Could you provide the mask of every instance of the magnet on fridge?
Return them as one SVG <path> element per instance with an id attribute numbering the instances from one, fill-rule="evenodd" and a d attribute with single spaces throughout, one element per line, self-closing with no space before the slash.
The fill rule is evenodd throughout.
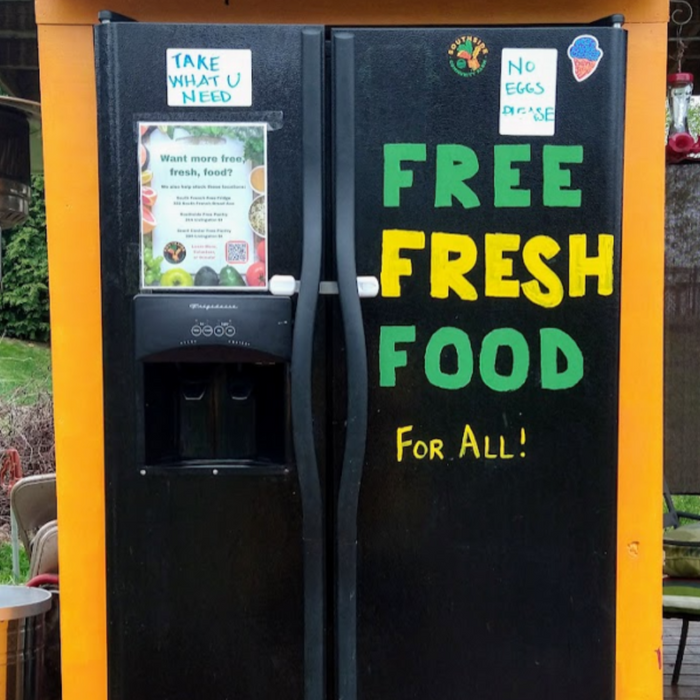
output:
<path id="1" fill-rule="evenodd" d="M 587 79 L 594 73 L 603 57 L 603 50 L 599 47 L 599 43 L 596 37 L 589 35 L 579 35 L 572 42 L 568 48 L 567 54 L 572 63 L 573 75 L 577 82 L 582 82 Z"/>

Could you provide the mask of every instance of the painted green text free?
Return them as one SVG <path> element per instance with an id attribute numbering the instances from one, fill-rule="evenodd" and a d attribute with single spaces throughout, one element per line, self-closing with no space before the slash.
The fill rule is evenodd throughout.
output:
<path id="1" fill-rule="evenodd" d="M 467 183 L 480 171 L 479 157 L 474 149 L 461 144 L 439 144 L 431 155 L 434 162 L 428 165 L 428 149 L 425 143 L 394 143 L 384 145 L 384 165 L 383 202 L 385 207 L 399 207 L 411 194 L 415 172 L 422 168 L 434 168 L 434 208 L 445 208 L 460 205 L 465 209 L 480 207 L 485 194 L 477 191 Z M 582 204 L 582 191 L 572 187 L 572 170 L 584 162 L 584 150 L 582 145 L 556 145 L 548 144 L 543 146 L 540 164 L 542 183 L 542 205 L 546 207 L 579 208 Z M 526 208 L 533 205 L 531 190 L 521 187 L 521 168 L 532 162 L 532 147 L 528 144 L 502 144 L 493 146 L 493 206 L 497 208 Z"/>

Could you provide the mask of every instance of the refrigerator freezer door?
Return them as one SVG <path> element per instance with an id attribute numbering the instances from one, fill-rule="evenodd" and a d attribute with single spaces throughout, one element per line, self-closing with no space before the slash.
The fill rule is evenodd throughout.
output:
<path id="1" fill-rule="evenodd" d="M 245 301 L 254 302 L 240 272 L 213 264 L 159 282 L 178 295 L 187 287 L 191 297 L 178 296 L 197 319 L 184 327 L 173 317 L 168 331 L 181 333 L 174 343 L 175 361 L 145 367 L 135 355 L 134 300 L 145 272 L 153 283 L 153 266 L 170 252 L 172 267 L 206 255 L 212 241 L 250 242 L 252 234 L 246 219 L 248 206 L 261 191 L 268 200 L 265 239 L 257 244 L 255 254 L 271 275 L 301 276 L 303 227 L 313 227 L 318 253 L 307 256 L 312 279 L 320 263 L 321 156 L 323 29 L 288 26 L 157 25 L 113 22 L 95 28 L 100 160 L 106 496 L 109 696 L 112 700 L 226 698 L 320 700 L 324 692 L 323 625 L 322 513 L 313 445 L 303 445 L 296 455 L 286 440 L 289 428 L 288 383 L 302 400 L 291 400 L 295 439 L 308 439 L 311 371 L 325 373 L 322 355 L 312 368 L 309 356 L 314 316 L 306 311 L 294 330 L 293 348 L 304 343 L 306 354 L 271 358 L 245 355 L 252 347 L 235 326 Z M 144 413 L 153 416 L 159 456 L 175 453 L 180 462 L 162 467 L 147 463 Z M 140 246 L 164 231 L 168 239 L 181 243 L 139 259 Z M 264 276 L 252 275 L 247 284 L 256 286 L 260 315 L 279 301 L 257 286 Z M 205 375 L 183 385 L 182 401 L 166 401 L 179 375 L 188 378 L 195 371 Z M 147 297 L 168 317 L 160 286 L 154 284 Z M 230 246 L 232 268 L 253 250 L 238 244 Z M 163 439 L 181 425 L 179 445 Z M 263 404 L 270 406 L 276 422 L 263 420 Z M 233 96 L 238 74 L 247 90 Z M 166 198 L 172 205 L 146 221 Z M 252 168 L 264 156 L 265 172 Z"/>
<path id="2" fill-rule="evenodd" d="M 348 442 L 338 504 L 338 682 L 343 700 L 428 698 L 496 700 L 613 698 L 615 670 L 616 502 L 622 163 L 626 35 L 619 27 L 561 27 L 551 28 L 361 29 L 334 32 L 336 226 L 340 291 L 348 350 Z M 379 297 L 358 302 L 342 275 L 376 275 L 382 283 Z M 353 355 L 364 350 L 358 316 L 360 303 L 366 339 L 367 381 Z M 346 236 L 354 236 L 356 270 L 347 264 Z"/>

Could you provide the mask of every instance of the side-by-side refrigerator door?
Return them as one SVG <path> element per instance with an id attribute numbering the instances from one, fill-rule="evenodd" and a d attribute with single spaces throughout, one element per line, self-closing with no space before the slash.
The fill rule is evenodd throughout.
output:
<path id="1" fill-rule="evenodd" d="M 103 327 L 109 700 L 228 698 L 271 700 L 322 700 L 324 689 L 323 501 L 313 437 L 312 385 L 325 371 L 322 353 L 311 359 L 321 267 L 324 31 L 322 27 L 144 24 L 105 14 L 95 32 L 100 168 L 102 318 Z M 303 288 L 298 303 L 294 283 L 301 278 Z"/>
<path id="2" fill-rule="evenodd" d="M 471 697 L 486 700 L 613 698 L 615 684 L 616 504 L 622 166 L 626 41 L 625 29 L 612 25 L 591 27 L 337 30 L 333 35 L 335 227 L 339 288 L 347 350 L 347 440 L 338 496 L 337 632 L 339 696 L 344 700 Z M 355 276 L 377 276 L 381 289 L 375 298 L 359 299 Z"/>

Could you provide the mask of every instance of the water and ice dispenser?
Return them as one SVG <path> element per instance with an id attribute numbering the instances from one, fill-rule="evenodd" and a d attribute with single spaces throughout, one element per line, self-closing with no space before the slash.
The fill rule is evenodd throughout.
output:
<path id="1" fill-rule="evenodd" d="M 233 463 L 241 465 L 282 465 L 287 461 L 289 450 L 289 380 L 288 363 L 291 352 L 291 301 L 286 298 L 241 296 L 163 294 L 137 296 L 135 300 L 136 355 L 143 368 L 142 414 L 143 424 L 143 457 L 145 467 L 207 466 Z"/>

